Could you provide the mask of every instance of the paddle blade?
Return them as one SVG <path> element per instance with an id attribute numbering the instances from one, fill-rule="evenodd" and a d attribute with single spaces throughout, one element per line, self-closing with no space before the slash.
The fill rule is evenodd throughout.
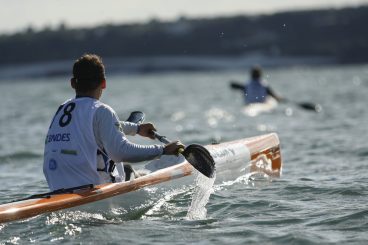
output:
<path id="1" fill-rule="evenodd" d="M 143 122 L 145 118 L 145 114 L 143 112 L 139 111 L 132 111 L 130 115 L 126 121 L 136 123 L 138 124 Z"/>
<path id="2" fill-rule="evenodd" d="M 210 154 L 207 149 L 200 145 L 196 144 L 192 144 L 188 146 L 187 146 L 182 154 L 191 165 L 201 173 L 207 177 L 211 179 L 214 175 L 215 169 L 215 162 L 211 155 Z"/>
<path id="3" fill-rule="evenodd" d="M 322 110 L 322 109 L 321 105 L 308 102 L 297 102 L 298 106 L 304 109 L 313 111 L 317 112 L 321 112 Z"/>

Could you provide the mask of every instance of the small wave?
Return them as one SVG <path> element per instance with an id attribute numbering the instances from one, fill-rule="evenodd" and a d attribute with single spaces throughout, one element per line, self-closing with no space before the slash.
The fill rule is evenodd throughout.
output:
<path id="1" fill-rule="evenodd" d="M 304 219 L 302 218 L 282 218 L 280 217 L 276 219 L 272 218 L 273 219 L 256 220 L 249 222 L 251 223 L 258 226 L 263 225 L 270 225 L 274 226 L 278 225 L 282 225 L 289 224 L 287 225 L 294 224 L 300 224 L 304 222 Z"/>
<path id="2" fill-rule="evenodd" d="M 358 156 L 363 157 L 367 157 L 368 155 L 368 149 L 366 149 L 358 151 L 357 155 L 358 153 Z"/>
<path id="3" fill-rule="evenodd" d="M 323 186 L 303 185 L 295 185 L 291 186 L 287 186 L 282 189 L 283 192 L 287 193 L 287 195 L 299 195 L 300 193 L 304 193 L 304 195 L 310 195 L 310 194 L 327 196 L 331 195 L 348 196 L 360 196 L 365 195 L 366 191 L 364 187 L 365 186 L 326 186 L 328 185 Z"/>
<path id="4" fill-rule="evenodd" d="M 366 220 L 367 220 L 368 214 L 368 209 L 364 210 L 356 211 L 346 215 L 336 216 L 332 218 L 325 219 L 321 221 L 315 222 L 308 224 L 308 226 L 332 225 L 336 226 L 337 225 L 344 225 L 340 227 L 340 228 L 344 230 L 349 227 L 352 228 L 356 229 L 357 221 L 361 221 L 363 222 L 359 222 L 358 229 L 362 229 L 363 227 L 367 228 L 368 224 Z M 355 228 L 351 225 L 354 223 L 355 224 Z"/>
<path id="5" fill-rule="evenodd" d="M 315 181 L 313 179 L 303 177 L 303 178 L 298 179 L 301 181 Z"/>
<path id="6" fill-rule="evenodd" d="M 319 235 L 310 233 L 308 234 L 304 233 L 306 232 L 296 232 L 273 237 L 270 239 L 276 244 L 317 244 L 326 243 L 326 242 L 325 238 Z"/>
<path id="7" fill-rule="evenodd" d="M 11 162 L 17 160 L 32 159 L 41 158 L 43 155 L 32 152 L 29 152 L 26 151 L 22 152 L 18 152 L 10 154 L 0 156 L 0 164 L 6 162 L 4 163 Z"/>
<path id="8" fill-rule="evenodd" d="M 324 194 L 330 191 L 331 191 L 331 189 L 327 187 L 323 187 L 308 185 L 291 185 L 283 188 L 283 192 L 284 190 L 288 195 L 292 195 L 296 194 L 297 195 L 301 193 L 307 194 L 305 193 L 314 194 Z"/>
<path id="9" fill-rule="evenodd" d="M 332 195 L 333 194 L 337 194 L 345 196 L 360 196 L 365 195 L 366 191 L 362 186 L 362 188 L 354 187 L 355 188 L 349 187 L 345 187 L 347 188 L 337 188 L 329 191 L 328 194 Z"/>

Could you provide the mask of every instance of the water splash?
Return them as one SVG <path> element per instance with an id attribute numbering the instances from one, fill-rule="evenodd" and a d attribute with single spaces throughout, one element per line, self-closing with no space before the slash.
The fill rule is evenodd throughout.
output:
<path id="1" fill-rule="evenodd" d="M 245 185 L 244 189 L 245 188 L 259 188 L 264 187 L 270 184 L 273 180 L 273 178 L 266 174 L 257 172 L 250 172 L 238 177 L 235 180 L 225 181 L 220 184 L 213 187 L 215 191 L 219 191 L 227 189 L 231 186 L 238 184 Z"/>
<path id="2" fill-rule="evenodd" d="M 47 216 L 46 221 L 45 220 L 46 225 L 54 225 L 58 224 L 63 225 L 68 225 L 68 222 L 85 221 L 83 220 L 91 221 L 92 219 L 102 221 L 107 221 L 105 217 L 102 214 L 98 213 L 91 213 L 80 211 L 61 211 L 59 212 L 55 212 L 51 213 Z"/>
<path id="3" fill-rule="evenodd" d="M 153 200 L 148 203 L 148 208 L 142 216 L 142 219 L 148 219 L 153 220 L 162 219 L 162 217 L 166 217 L 172 219 L 175 215 L 176 214 L 181 212 L 185 209 L 181 210 L 179 206 L 176 206 L 169 203 L 173 201 L 174 200 L 179 196 L 186 195 L 189 191 L 190 187 L 188 186 L 183 186 L 182 188 L 176 189 L 166 191 L 161 198 Z"/>
<path id="4" fill-rule="evenodd" d="M 213 178 L 208 178 L 201 174 L 198 174 L 196 180 L 195 179 L 196 184 L 192 198 L 191 206 L 190 206 L 188 210 L 187 217 L 190 220 L 198 220 L 205 219 L 207 215 L 207 210 L 205 207 L 209 200 L 210 195 L 214 192 L 213 185 L 215 181 L 216 177 L 216 173 Z"/>

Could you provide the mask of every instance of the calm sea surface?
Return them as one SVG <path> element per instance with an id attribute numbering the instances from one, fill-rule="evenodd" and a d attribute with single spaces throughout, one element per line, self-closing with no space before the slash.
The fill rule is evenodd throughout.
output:
<path id="1" fill-rule="evenodd" d="M 368 244 L 368 142 L 368 66 L 324 66 L 268 69 L 265 75 L 276 91 L 293 101 L 306 101 L 320 103 L 323 107 L 322 114 L 302 110 L 291 103 L 282 105 L 273 112 L 253 118 L 241 114 L 242 98 L 240 93 L 229 89 L 228 83 L 230 79 L 245 80 L 247 71 L 230 71 L 183 73 L 169 73 L 142 75 L 108 75 L 108 87 L 101 100 L 112 106 L 123 120 L 132 110 L 140 110 L 146 112 L 146 121 L 154 122 L 159 132 L 173 139 L 180 139 L 185 143 L 195 143 L 208 144 L 214 141 L 221 142 L 273 132 L 278 133 L 281 143 L 284 166 L 282 177 L 272 182 L 254 186 L 241 181 L 228 185 L 217 185 L 207 205 L 207 219 L 193 221 L 186 218 L 193 188 L 189 187 L 168 190 L 163 193 L 153 191 L 150 198 L 137 203 L 132 210 L 119 209 L 90 212 L 81 210 L 63 211 L 42 215 L 26 220 L 0 225 L 0 244 L 56 243 L 75 244 L 271 244 Z M 50 121 L 60 103 L 73 95 L 67 77 L 7 80 L 0 81 L 1 100 L 0 119 L 0 202 L 3 203 L 32 194 L 48 191 L 42 171 L 43 143 Z M 149 144 L 149 140 L 133 137 L 132 141 Z"/>

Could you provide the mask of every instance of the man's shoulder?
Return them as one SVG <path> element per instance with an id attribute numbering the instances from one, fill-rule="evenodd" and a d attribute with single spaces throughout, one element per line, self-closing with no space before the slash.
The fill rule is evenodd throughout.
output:
<path id="1" fill-rule="evenodd" d="M 61 103 L 61 107 L 62 106 L 74 100 L 72 99 L 74 98 L 70 98 Z"/>
<path id="2" fill-rule="evenodd" d="M 100 101 L 96 101 L 95 103 L 96 109 L 94 117 L 96 121 L 114 121 L 118 120 L 118 118 L 117 114 L 114 109 L 110 106 Z"/>
<path id="3" fill-rule="evenodd" d="M 97 99 L 94 103 L 97 108 L 101 110 L 112 111 L 110 112 L 115 112 L 113 108 L 110 106 L 98 100 Z"/>
<path id="4" fill-rule="evenodd" d="M 102 131 L 106 130 L 112 126 L 110 125 L 114 125 L 118 128 L 120 127 L 119 120 L 119 119 L 115 111 L 108 105 L 99 101 L 95 103 L 99 104 L 98 105 L 94 115 L 94 126 L 95 130 L 99 131 L 103 130 Z"/>
<path id="5" fill-rule="evenodd" d="M 268 87 L 269 84 L 267 80 L 263 79 L 261 81 L 260 79 L 260 83 L 265 87 Z"/>

